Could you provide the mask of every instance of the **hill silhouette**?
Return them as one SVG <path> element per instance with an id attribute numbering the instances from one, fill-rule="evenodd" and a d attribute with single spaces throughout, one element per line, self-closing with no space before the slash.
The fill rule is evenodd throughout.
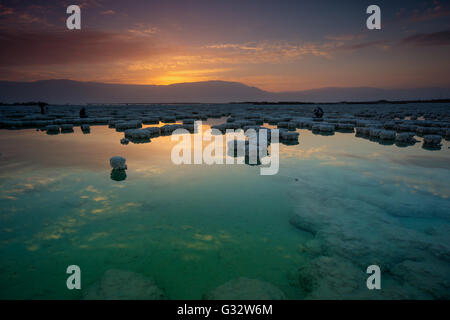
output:
<path id="1" fill-rule="evenodd" d="M 385 89 L 366 87 L 345 88 L 341 87 L 335 87 L 289 92 L 269 92 L 237 82 L 217 81 L 210 81 L 172 84 L 168 85 L 149 85 L 115 84 L 95 82 L 83 82 L 64 79 L 60 80 L 45 80 L 30 82 L 16 82 L 0 81 L 0 101 L 7 103 L 34 101 L 45 101 L 52 104 L 116 103 L 222 103 L 248 101 L 292 101 L 321 102 L 399 100 L 417 100 L 446 99 L 450 98 L 450 88 Z"/>

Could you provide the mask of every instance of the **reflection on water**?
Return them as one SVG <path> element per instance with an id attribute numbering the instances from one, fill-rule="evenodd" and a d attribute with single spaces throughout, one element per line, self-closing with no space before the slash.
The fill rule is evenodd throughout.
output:
<path id="1" fill-rule="evenodd" d="M 115 181 L 122 181 L 126 179 L 127 175 L 126 176 L 126 171 L 121 169 L 113 169 L 111 172 L 111 179 Z"/>
<path id="2" fill-rule="evenodd" d="M 190 298 L 199 299 L 224 283 L 242 277 L 263 280 L 277 287 L 290 299 L 330 297 L 359 298 L 449 298 L 450 214 L 450 154 L 446 140 L 440 151 L 431 152 L 422 148 L 420 143 L 404 148 L 356 138 L 354 134 L 337 132 L 333 136 L 317 135 L 302 128 L 298 145 L 280 144 L 280 172 L 273 176 L 261 176 L 258 167 L 245 165 L 173 165 L 170 159 L 171 149 L 177 143 L 168 136 L 152 138 L 150 143 L 121 145 L 123 134 L 105 126 L 92 126 L 88 136 L 76 127 L 74 133 L 50 135 L 33 130 L 1 131 L 0 181 L 0 289 L 0 298 L 82 298 L 85 291 L 68 291 L 65 286 L 67 265 L 78 264 L 82 271 L 82 288 L 109 284 L 110 269 L 123 270 L 133 273 L 111 272 L 136 281 L 151 281 L 171 299 Z M 365 269 L 368 264 L 380 264 L 383 274 L 382 293 L 368 292 L 365 288 Z M 110 171 L 109 159 L 117 154 L 127 159 L 128 172 Z M 223 118 L 206 123 L 204 131 L 214 124 L 223 123 Z"/>

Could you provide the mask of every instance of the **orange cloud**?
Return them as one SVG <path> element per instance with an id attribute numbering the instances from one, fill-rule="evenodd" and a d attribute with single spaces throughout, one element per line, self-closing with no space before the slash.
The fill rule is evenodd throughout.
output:
<path id="1" fill-rule="evenodd" d="M 2 38 L 2 50 L 0 50 L 0 66 L 5 66 L 18 65 L 22 66 L 29 65 L 47 65 L 68 64 L 72 63 L 77 64 L 101 63 L 114 61 L 129 60 L 151 57 L 160 54 L 166 54 L 173 49 L 167 48 L 157 47 L 155 43 L 148 41 L 139 41 L 136 37 L 120 34 L 86 30 L 82 30 L 79 32 L 69 32 L 65 31 L 57 32 L 21 32 L 7 31 L 0 32 L 0 38 Z M 29 54 L 32 48 L 33 53 Z"/>

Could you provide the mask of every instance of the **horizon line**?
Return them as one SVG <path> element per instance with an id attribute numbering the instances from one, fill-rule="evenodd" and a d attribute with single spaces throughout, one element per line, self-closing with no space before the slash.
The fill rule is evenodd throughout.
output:
<path id="1" fill-rule="evenodd" d="M 195 104 L 199 105 L 236 104 L 268 105 L 325 105 L 348 104 L 397 104 L 420 103 L 450 103 L 450 99 L 443 98 L 445 99 L 420 99 L 398 100 L 382 100 L 354 101 L 321 102 L 284 101 L 262 101 L 222 102 L 148 102 L 126 102 L 122 103 L 112 102 L 98 102 L 76 103 L 52 104 L 46 104 L 53 106 L 77 106 L 81 105 L 92 106 L 117 105 L 115 106 L 126 105 L 184 105 Z M 37 105 L 40 102 L 30 101 L 28 102 L 2 103 L 0 101 L 0 106 L 30 106 Z"/>
<path id="2" fill-rule="evenodd" d="M 403 90 L 426 89 L 434 88 L 435 89 L 450 89 L 450 86 L 445 87 L 443 86 L 427 86 L 405 87 L 396 87 L 392 88 L 386 87 L 362 86 L 331 86 L 321 87 L 306 89 L 301 89 L 285 91 L 270 91 L 251 85 L 242 82 L 236 81 L 221 80 L 219 79 L 199 81 L 183 82 L 177 82 L 169 84 L 151 84 L 131 83 L 111 82 L 107 82 L 92 80 L 76 80 L 64 78 L 53 78 L 51 79 L 45 79 L 26 81 L 20 81 L 0 80 L 0 82 L 19 83 L 33 83 L 49 81 L 67 81 L 83 83 L 93 83 L 111 85 L 143 86 L 147 86 L 166 87 L 176 85 L 188 84 L 216 82 L 231 83 L 243 85 L 250 88 L 254 88 L 265 92 L 272 93 L 282 93 L 301 92 L 314 90 L 329 89 L 359 89 L 363 88 L 368 89 L 391 90 Z"/>

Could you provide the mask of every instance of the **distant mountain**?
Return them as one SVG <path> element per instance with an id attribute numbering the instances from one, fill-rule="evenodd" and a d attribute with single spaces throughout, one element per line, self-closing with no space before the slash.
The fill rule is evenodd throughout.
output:
<path id="1" fill-rule="evenodd" d="M 284 101 L 295 99 L 301 95 L 303 101 L 314 102 L 329 102 L 352 101 L 356 101 L 403 100 L 421 100 L 444 99 L 450 98 L 450 88 L 435 88 L 431 87 L 407 89 L 386 89 L 367 87 L 352 87 L 348 88 L 344 87 L 328 87 L 326 88 L 314 89 L 295 92 L 287 92 L 278 94 L 282 97 L 283 102 Z"/>
<path id="2" fill-rule="evenodd" d="M 44 101 L 55 104 L 114 103 L 177 103 L 188 102 L 219 103 L 249 101 L 288 101 L 321 102 L 356 101 L 441 99 L 450 98 L 450 88 L 385 89 L 363 87 L 355 88 L 342 88 L 336 87 L 290 92 L 270 92 L 236 82 L 214 81 L 183 83 L 168 85 L 143 85 L 113 84 L 93 82 L 83 82 L 68 80 L 44 80 L 32 82 L 16 82 L 0 81 L 0 102 L 8 103 L 32 101 Z"/>

